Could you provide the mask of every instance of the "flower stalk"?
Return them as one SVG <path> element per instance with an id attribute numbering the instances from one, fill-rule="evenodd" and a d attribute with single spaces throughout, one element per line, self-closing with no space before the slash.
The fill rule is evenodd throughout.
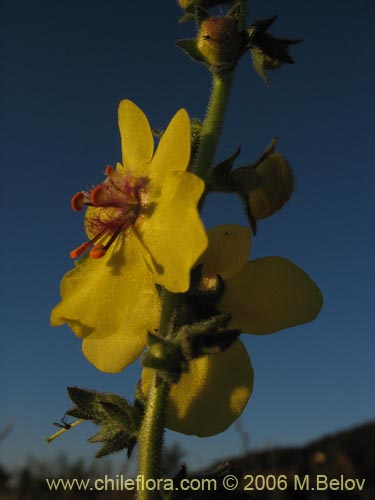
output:
<path id="1" fill-rule="evenodd" d="M 158 377 L 157 371 L 155 371 L 154 378 L 148 395 L 147 404 L 139 436 L 139 474 L 146 479 L 158 479 L 160 476 L 160 471 L 161 455 L 166 414 L 167 401 L 169 390 L 169 384 Z M 160 497 L 158 490 L 144 489 L 146 490 L 138 490 L 137 500 L 158 500 Z"/>
<path id="2" fill-rule="evenodd" d="M 139 437 L 139 473 L 146 479 L 156 479 L 160 477 L 160 465 L 167 406 L 170 384 L 160 379 L 156 371 L 149 391 L 145 413 Z M 208 105 L 206 114 L 201 133 L 201 140 L 194 163 L 193 171 L 205 180 L 213 163 L 222 128 L 225 112 L 234 72 L 232 71 L 220 74 L 213 73 L 212 90 Z M 168 326 L 176 307 L 176 296 L 164 289 L 163 294 L 163 303 L 159 333 L 161 337 L 165 336 Z M 138 492 L 137 500 L 156 500 L 160 497 L 159 492 L 145 489 Z"/>
<path id="3" fill-rule="evenodd" d="M 146 479 L 158 479 L 160 476 L 160 467 L 168 397 L 170 387 L 169 383 L 159 377 L 157 371 L 155 371 L 148 395 L 145 412 L 138 440 L 139 446 L 139 474 Z M 162 307 L 159 332 L 160 337 L 165 337 L 170 321 L 173 316 L 176 309 L 176 295 L 171 293 L 164 289 L 162 293 Z M 145 489 L 138 492 L 137 500 L 157 500 L 160 496 L 158 491 L 149 490 Z"/>
<path id="4" fill-rule="evenodd" d="M 213 163 L 221 132 L 232 81 L 234 73 L 234 69 L 224 73 L 213 73 L 212 88 L 211 94 L 201 132 L 201 140 L 193 166 L 193 171 L 204 180 L 205 180 Z"/>

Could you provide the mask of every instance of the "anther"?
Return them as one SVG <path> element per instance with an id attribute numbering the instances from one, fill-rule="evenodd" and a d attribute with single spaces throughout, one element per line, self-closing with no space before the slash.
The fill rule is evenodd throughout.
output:
<path id="1" fill-rule="evenodd" d="M 99 240 L 104 236 L 107 231 L 106 229 L 99 233 L 93 238 L 89 241 L 82 244 L 78 247 L 70 252 L 70 256 L 73 260 L 79 257 L 85 252 Z"/>
<path id="2" fill-rule="evenodd" d="M 97 185 L 91 192 L 90 199 L 91 203 L 95 206 L 100 206 L 100 196 L 103 190 L 102 185 Z"/>
<path id="3" fill-rule="evenodd" d="M 116 230 L 111 236 L 107 243 L 104 246 L 100 243 L 96 245 L 90 250 L 89 255 L 92 258 L 97 259 L 102 258 L 124 228 L 126 224 L 123 224 L 123 225 L 116 229 Z"/>
<path id="4" fill-rule="evenodd" d="M 110 165 L 108 165 L 105 170 L 105 174 L 109 177 L 112 177 L 114 175 L 115 171 L 115 169 Z"/>
<path id="5" fill-rule="evenodd" d="M 82 255 L 91 245 L 91 242 L 86 242 L 84 243 L 75 249 L 70 252 L 70 256 L 72 259 L 76 259 Z"/>
<path id="6" fill-rule="evenodd" d="M 91 250 L 90 249 L 89 256 L 94 259 L 98 259 L 104 256 L 106 252 L 106 249 L 101 244 L 97 244 L 99 245 L 95 245 Z"/>
<path id="7" fill-rule="evenodd" d="M 71 206 L 74 211 L 81 211 L 83 207 L 84 203 L 84 200 L 85 196 L 83 192 L 78 192 L 72 197 L 71 202 Z"/>

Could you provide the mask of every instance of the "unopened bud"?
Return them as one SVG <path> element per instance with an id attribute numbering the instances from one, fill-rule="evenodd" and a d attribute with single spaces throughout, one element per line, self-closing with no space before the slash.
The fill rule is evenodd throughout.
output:
<path id="1" fill-rule="evenodd" d="M 271 215 L 283 207 L 291 197 L 294 186 L 294 179 L 293 172 L 289 164 L 280 154 L 273 152 L 263 161 L 256 166 L 255 171 L 259 178 L 259 182 L 258 186 L 250 191 L 249 196 L 249 202 L 251 213 L 255 219 L 261 219 Z"/>
<path id="2" fill-rule="evenodd" d="M 238 30 L 238 26 L 236 21 L 230 17 L 226 16 L 209 18 L 203 21 L 200 27 L 197 39 L 197 47 L 207 63 L 218 66 L 234 62 L 237 58 L 243 45 L 242 36 Z"/>

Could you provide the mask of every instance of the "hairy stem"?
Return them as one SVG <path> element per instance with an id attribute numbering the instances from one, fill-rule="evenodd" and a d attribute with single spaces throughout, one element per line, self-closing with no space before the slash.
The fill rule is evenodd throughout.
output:
<path id="1" fill-rule="evenodd" d="M 213 163 L 216 151 L 222 128 L 224 116 L 234 72 L 234 69 L 229 72 L 221 74 L 213 74 L 212 86 L 212 90 L 204 122 L 203 123 L 201 133 L 201 140 L 192 170 L 198 175 L 205 180 Z"/>
<path id="2" fill-rule="evenodd" d="M 168 383 L 160 378 L 155 370 L 150 389 L 147 398 L 147 404 L 138 440 L 139 444 L 139 473 L 145 480 L 150 479 L 156 479 L 160 478 L 160 466 L 168 396 L 170 387 Z M 164 290 L 162 296 L 163 304 L 159 332 L 159 336 L 165 336 L 171 319 L 177 306 L 176 299 L 176 295 Z M 138 490 L 137 500 L 160 500 L 160 495 L 157 490 L 146 490 Z"/>
<path id="3" fill-rule="evenodd" d="M 145 479 L 143 480 L 160 478 L 160 466 L 166 411 L 167 400 L 169 391 L 169 384 L 159 378 L 156 371 L 155 371 L 149 393 L 148 394 L 147 405 L 139 437 L 139 474 Z M 137 500 L 160 500 L 160 493 L 156 490 L 146 489 L 144 490 L 138 490 Z"/>

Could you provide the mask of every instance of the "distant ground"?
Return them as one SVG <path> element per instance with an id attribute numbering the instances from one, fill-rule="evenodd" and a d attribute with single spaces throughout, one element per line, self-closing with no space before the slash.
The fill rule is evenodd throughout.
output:
<path id="1" fill-rule="evenodd" d="M 190 492 L 172 500 L 336 500 L 375 500 L 375 421 L 325 437 L 302 447 L 278 448 L 265 451 L 253 452 L 237 457 L 223 457 L 223 462 L 215 464 L 211 471 L 200 474 L 194 474 L 189 478 L 215 478 L 218 486 L 215 490 Z M 100 478 L 107 474 L 111 478 L 117 475 L 97 461 L 87 465 L 81 459 L 71 464 L 62 457 L 55 463 L 44 463 L 35 459 L 18 471 L 11 474 L 7 472 L 6 464 L 0 465 L 0 500 L 74 500 L 79 499 L 134 500 L 134 492 L 126 491 L 96 491 L 90 487 L 79 489 L 60 488 L 54 492 L 47 488 L 46 478 Z M 172 478 L 182 461 L 181 450 L 177 447 L 167 450 L 165 457 L 164 472 L 165 477 Z M 230 485 L 239 478 L 238 486 L 229 491 L 223 488 L 223 480 L 228 474 L 232 475 Z M 180 479 L 184 477 L 183 467 L 178 475 Z M 175 485 L 180 485 L 177 478 Z"/>
<path id="2" fill-rule="evenodd" d="M 302 447 L 278 448 L 230 458 L 229 461 L 233 470 L 243 478 L 248 475 L 246 480 L 242 479 L 242 486 L 248 487 L 249 498 L 282 500 L 291 499 L 325 500 L 334 499 L 356 499 L 375 500 L 375 422 L 370 422 L 357 427 L 322 438 Z M 284 490 L 285 483 L 281 480 L 286 477 L 287 490 L 279 491 L 276 479 L 281 477 L 280 487 Z M 360 489 L 364 478 L 363 489 Z"/>

